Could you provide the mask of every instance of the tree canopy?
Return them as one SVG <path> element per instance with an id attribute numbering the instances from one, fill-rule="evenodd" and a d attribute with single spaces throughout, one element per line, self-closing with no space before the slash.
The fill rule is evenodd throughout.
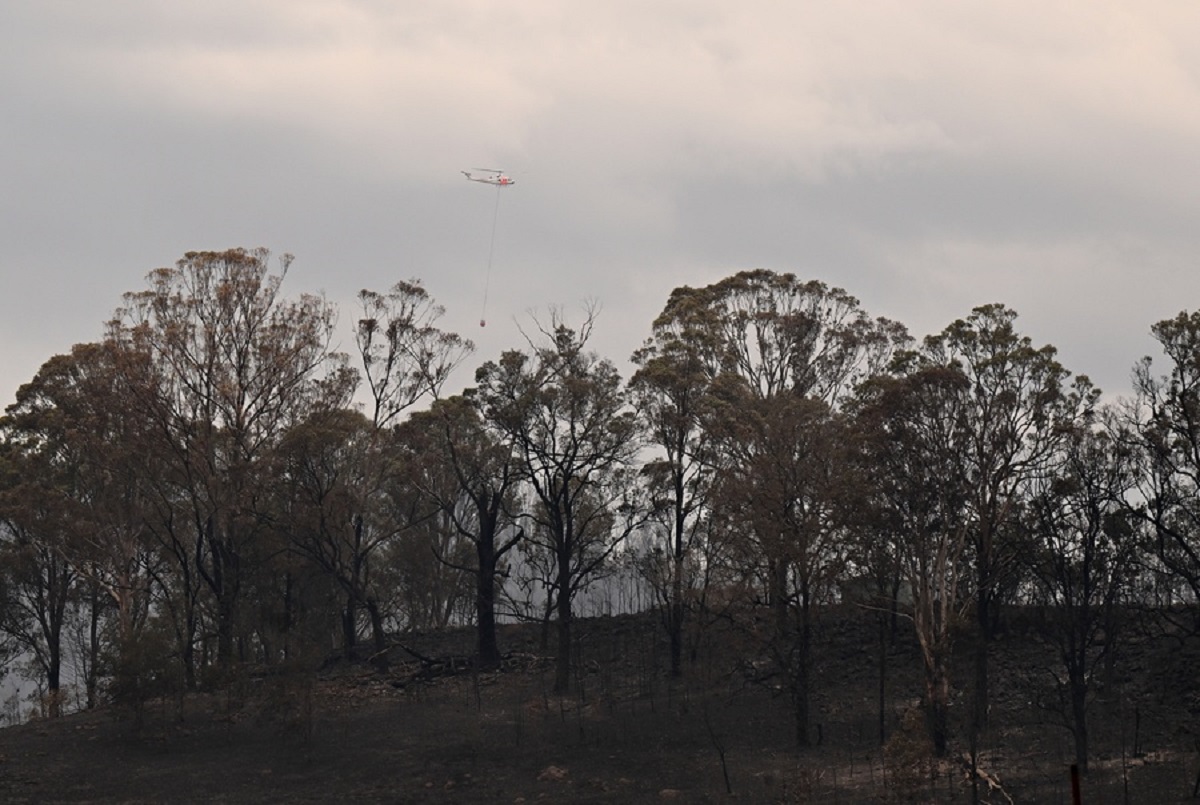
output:
<path id="1" fill-rule="evenodd" d="M 796 742 L 811 742 L 812 648 L 822 608 L 856 599 L 856 579 L 874 579 L 870 606 L 912 623 L 926 672 L 921 698 L 938 753 L 953 739 L 954 690 L 971 691 L 971 741 L 987 728 L 989 646 L 1012 603 L 1054 607 L 1041 626 L 1061 650 L 1061 713 L 1085 764 L 1091 675 L 1121 624 L 1109 615 L 1118 602 L 1196 607 L 1200 581 L 1200 315 L 1186 312 L 1151 327 L 1164 355 L 1163 375 L 1150 357 L 1136 365 L 1134 398 L 1112 401 L 1017 328 L 1017 313 L 1001 304 L 984 305 L 917 343 L 900 323 L 869 315 L 848 291 L 761 268 L 672 292 L 623 378 L 618 362 L 593 350 L 594 306 L 573 327 L 558 309 L 533 322 L 525 344 L 477 365 L 472 387 L 445 393 L 474 345 L 439 326 L 443 311 L 417 279 L 359 294 L 353 358 L 337 351 L 337 309 L 320 295 L 283 293 L 290 255 L 273 264 L 266 249 L 191 252 L 127 295 L 99 339 L 48 359 L 0 418 L 0 651 L 28 657 L 28 674 L 55 697 L 68 684 L 87 687 L 87 705 L 212 684 L 248 665 L 311 661 L 334 645 L 347 659 L 383 662 L 392 640 L 405 629 L 474 623 L 481 667 L 502 666 L 498 622 L 534 618 L 556 627 L 555 689 L 568 690 L 576 660 L 571 625 L 589 592 L 607 586 L 649 591 L 641 605 L 659 608 L 670 648 L 669 674 L 686 675 L 686 638 L 718 618 L 737 624 L 790 698 Z M 973 679 L 954 679 L 948 657 L 970 611 L 976 651 Z M 63 679 L 67 652 L 85 678 Z"/>

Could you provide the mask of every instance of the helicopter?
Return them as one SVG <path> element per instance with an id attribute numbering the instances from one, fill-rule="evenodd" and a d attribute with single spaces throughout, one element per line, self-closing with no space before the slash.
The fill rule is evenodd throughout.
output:
<path id="1" fill-rule="evenodd" d="M 489 246 L 488 258 L 483 297 L 483 314 L 486 314 L 488 294 L 495 241 L 496 225 L 499 209 L 500 196 L 502 188 L 514 185 L 515 181 L 500 170 L 494 169 L 475 168 L 471 171 L 464 170 L 460 172 L 470 181 L 487 184 L 496 187 L 496 196 L 493 216 L 491 238 Z M 486 327 L 486 316 L 481 314 L 480 327 Z"/>
<path id="2" fill-rule="evenodd" d="M 485 183 L 497 186 L 507 186 L 515 184 L 515 180 L 505 174 L 501 170 L 477 168 L 472 171 L 461 171 L 468 180 L 478 182 Z"/>

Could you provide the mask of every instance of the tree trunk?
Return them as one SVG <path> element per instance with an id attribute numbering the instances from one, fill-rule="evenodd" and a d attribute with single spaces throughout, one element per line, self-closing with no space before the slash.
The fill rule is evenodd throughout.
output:
<path id="1" fill-rule="evenodd" d="M 48 644 L 48 661 L 46 670 L 47 692 L 47 715 L 52 718 L 62 716 L 61 685 L 61 649 L 57 636 Z"/>
<path id="2" fill-rule="evenodd" d="M 61 685 L 62 643 L 62 631 L 65 620 L 66 603 L 70 580 L 69 568 L 65 564 L 60 566 L 58 562 L 54 562 L 51 567 L 53 581 L 47 592 L 51 604 L 45 614 L 48 621 L 47 642 L 47 688 L 50 717 L 57 717 L 62 714 Z"/>
<path id="3" fill-rule="evenodd" d="M 1086 773 L 1088 769 L 1088 734 L 1086 716 L 1087 684 L 1081 674 L 1072 673 L 1070 681 L 1071 688 L 1073 733 L 1075 748 L 1075 761 L 1081 771 Z"/>
<path id="4" fill-rule="evenodd" d="M 795 661 L 793 693 L 795 723 L 797 746 L 803 748 L 810 746 L 809 729 L 810 724 L 811 664 L 811 643 L 812 633 L 810 608 L 806 596 L 802 596 L 799 628 L 797 632 L 797 643 L 795 651 Z"/>
<path id="5" fill-rule="evenodd" d="M 978 638 L 974 654 L 974 671 L 975 683 L 972 722 L 972 729 L 978 733 L 986 729 L 988 725 L 989 681 L 989 649 L 992 636 L 991 603 L 990 596 L 984 585 L 983 572 L 981 569 L 980 584 L 981 586 L 977 594 L 977 614 Z"/>
<path id="6" fill-rule="evenodd" d="M 879 741 L 881 746 L 886 743 L 886 708 L 887 656 L 889 613 L 880 612 L 877 617 L 879 630 L 878 631 L 878 721 Z"/>
<path id="7" fill-rule="evenodd" d="M 557 602 L 558 624 L 558 642 L 556 656 L 556 672 L 554 690 L 556 694 L 566 693 L 569 688 L 570 676 L 571 632 L 572 611 L 570 589 L 570 551 L 560 551 L 558 558 L 558 598 Z"/>
<path id="8" fill-rule="evenodd" d="M 786 639 L 789 633 L 788 598 L 787 594 L 788 580 L 788 564 L 784 559 L 769 560 L 768 570 L 769 576 L 769 605 L 774 617 L 775 636 L 780 639 Z"/>
<path id="9" fill-rule="evenodd" d="M 222 526 L 217 522 L 215 516 L 210 516 L 206 524 L 205 535 L 211 554 L 211 574 L 204 576 L 216 599 L 217 611 L 217 666 L 223 670 L 228 670 L 233 663 L 236 616 L 236 603 L 238 563 L 233 548 L 233 541 L 228 533 L 223 534 Z M 197 565 L 200 566 L 199 557 L 201 545 L 197 546 Z"/>
<path id="10" fill-rule="evenodd" d="M 234 609 L 231 595 L 222 595 L 218 601 L 217 665 L 226 671 L 232 664 L 234 656 Z"/>
<path id="11" fill-rule="evenodd" d="M 903 580 L 898 568 L 893 577 L 891 585 L 891 593 L 889 605 L 890 621 L 890 641 L 894 644 L 898 638 L 899 632 L 899 603 Z"/>
<path id="12" fill-rule="evenodd" d="M 180 636 L 182 644 L 180 652 L 185 689 L 193 691 L 197 689 L 195 636 L 197 629 L 197 616 L 195 604 L 190 592 L 185 592 L 184 634 Z"/>
<path id="13" fill-rule="evenodd" d="M 668 619 L 667 625 L 670 644 L 670 675 L 675 678 L 682 676 L 683 621 L 685 613 L 683 601 L 683 579 L 684 551 L 683 536 L 686 525 L 682 505 L 684 493 L 683 484 L 677 476 L 675 490 L 675 516 L 670 597 L 667 615 Z"/>
<path id="14" fill-rule="evenodd" d="M 677 590 L 673 594 L 674 598 L 671 602 L 668 617 L 668 629 L 670 644 L 670 676 L 677 678 L 682 676 L 682 666 L 683 636 L 682 631 L 684 615 L 684 606 Z"/>
<path id="15" fill-rule="evenodd" d="M 948 676 L 942 657 L 932 657 L 926 664 L 926 708 L 928 729 L 936 757 L 945 757 L 947 748 L 948 736 L 949 686 Z"/>
<path id="16" fill-rule="evenodd" d="M 549 643 L 550 627 L 557 604 L 553 587 L 548 587 L 545 591 L 546 598 L 542 616 L 539 647 L 541 651 L 546 651 L 549 647 Z"/>
<path id="17" fill-rule="evenodd" d="M 386 638 L 380 609 L 376 600 L 372 597 L 368 597 L 365 603 L 371 620 L 374 644 L 374 655 L 371 661 L 382 670 L 388 667 Z"/>
<path id="18" fill-rule="evenodd" d="M 495 612 L 495 582 L 496 562 L 494 545 L 491 539 L 481 534 L 477 547 L 478 567 L 476 591 L 477 646 L 479 666 L 483 669 L 491 670 L 499 667 L 501 662 L 497 642 Z"/>
<path id="19" fill-rule="evenodd" d="M 60 679 L 61 673 L 61 660 L 56 656 L 52 661 L 51 669 L 47 675 L 47 690 L 48 716 L 53 717 L 62 716 L 61 685 Z"/>
<path id="20" fill-rule="evenodd" d="M 348 595 L 342 615 L 343 647 L 344 656 L 348 660 L 353 660 L 357 639 L 357 603 L 355 595 Z"/>
<path id="21" fill-rule="evenodd" d="M 100 625 L 100 593 L 97 585 L 93 583 L 90 590 L 90 609 L 88 659 L 86 678 L 86 707 L 90 710 L 98 706 L 97 695 L 99 669 L 99 659 L 101 650 Z"/>

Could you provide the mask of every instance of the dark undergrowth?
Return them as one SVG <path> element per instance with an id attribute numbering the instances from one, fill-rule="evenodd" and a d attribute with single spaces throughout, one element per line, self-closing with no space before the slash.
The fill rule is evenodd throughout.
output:
<path id="1" fill-rule="evenodd" d="M 817 631 L 809 748 L 796 749 L 789 692 L 744 633 L 721 621 L 692 631 L 684 677 L 667 676 L 667 647 L 654 616 L 599 618 L 578 622 L 572 691 L 567 696 L 552 696 L 554 669 L 534 626 L 502 627 L 503 668 L 480 674 L 470 660 L 471 631 L 397 636 L 385 671 L 367 662 L 328 661 L 321 669 L 245 669 L 218 691 L 150 701 L 139 713 L 107 708 L 0 730 L 0 802 L 628 802 L 674 800 L 685 802 L 1070 802 L 1073 742 L 1054 709 L 1054 653 L 1027 628 L 1031 613 L 1010 612 L 1007 629 L 992 646 L 993 690 L 989 727 L 978 737 L 973 765 L 965 718 L 969 694 L 955 696 L 950 750 L 944 758 L 932 758 L 919 703 L 922 686 L 919 653 L 902 620 L 887 643 L 881 718 L 878 622 L 873 613 L 835 608 L 822 612 Z M 1150 617 L 1121 642 L 1112 663 L 1096 670 L 1092 708 L 1090 769 L 1082 781 L 1085 802 L 1173 803 L 1191 799 L 1198 772 L 1197 716 L 1200 712 L 1200 642 Z M 964 636 L 954 670 L 956 683 L 969 683 L 971 646 Z"/>

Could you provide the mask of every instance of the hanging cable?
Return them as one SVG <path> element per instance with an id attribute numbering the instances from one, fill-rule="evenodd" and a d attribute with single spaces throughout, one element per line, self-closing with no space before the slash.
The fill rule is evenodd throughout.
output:
<path id="1" fill-rule="evenodd" d="M 494 249 L 495 238 L 497 226 L 499 204 L 502 185 L 497 184 L 493 216 L 493 223 L 491 233 L 487 265 L 485 276 L 485 285 L 481 312 L 480 327 L 486 327 L 486 314 L 489 290 L 490 290 L 490 278 Z"/>

